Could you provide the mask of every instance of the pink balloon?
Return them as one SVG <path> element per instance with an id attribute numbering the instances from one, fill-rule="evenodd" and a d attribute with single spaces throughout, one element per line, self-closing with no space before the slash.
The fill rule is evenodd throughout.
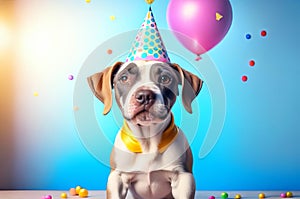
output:
<path id="1" fill-rule="evenodd" d="M 220 42 L 224 38 L 228 31 L 231 25 L 232 19 L 232 9 L 229 0 L 171 0 L 168 6 L 167 15 L 167 19 L 169 26 L 173 31 L 178 40 L 189 50 L 195 54 L 200 55 L 206 52 L 212 48 Z"/>

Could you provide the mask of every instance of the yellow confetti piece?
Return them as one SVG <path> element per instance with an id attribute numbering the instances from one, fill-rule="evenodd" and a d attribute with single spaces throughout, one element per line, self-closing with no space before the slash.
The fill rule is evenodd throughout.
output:
<path id="1" fill-rule="evenodd" d="M 38 92 L 34 92 L 33 94 L 34 96 L 38 96 L 39 95 Z"/>
<path id="2" fill-rule="evenodd" d="M 116 18 L 113 14 L 111 17 L 110 15 L 110 20 L 114 21 Z"/>
<path id="3" fill-rule="evenodd" d="M 219 13 L 217 11 L 216 16 L 216 20 L 219 21 L 224 17 Z"/>
<path id="4" fill-rule="evenodd" d="M 87 2 L 85 3 L 90 3 L 92 1 L 90 0 L 84 0 Z"/>
<path id="5" fill-rule="evenodd" d="M 147 2 L 145 3 L 151 4 L 155 1 L 153 0 L 144 0 Z"/>

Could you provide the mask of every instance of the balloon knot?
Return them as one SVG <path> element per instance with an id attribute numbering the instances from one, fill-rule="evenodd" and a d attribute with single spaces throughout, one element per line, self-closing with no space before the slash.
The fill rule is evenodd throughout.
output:
<path id="1" fill-rule="evenodd" d="M 195 57 L 195 61 L 200 61 L 202 59 L 200 55 L 201 54 L 197 54 L 196 59 Z"/>

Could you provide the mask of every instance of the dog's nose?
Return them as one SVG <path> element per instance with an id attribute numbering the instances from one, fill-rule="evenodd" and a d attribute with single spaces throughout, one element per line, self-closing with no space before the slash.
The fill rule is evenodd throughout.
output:
<path id="1" fill-rule="evenodd" d="M 136 102 L 137 102 L 142 105 L 152 104 L 154 102 L 155 98 L 155 96 L 156 96 L 154 92 L 150 90 L 141 90 L 137 92 L 135 96 Z"/>

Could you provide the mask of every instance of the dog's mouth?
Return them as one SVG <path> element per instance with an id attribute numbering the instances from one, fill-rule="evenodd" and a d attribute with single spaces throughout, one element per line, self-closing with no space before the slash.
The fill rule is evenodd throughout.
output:
<path id="1" fill-rule="evenodd" d="M 136 118 L 143 121 L 151 121 L 154 117 L 153 111 L 151 109 L 152 106 L 139 106 L 141 107 L 136 107 L 136 108 L 133 115 L 132 119 Z"/>
<path id="2" fill-rule="evenodd" d="M 139 126 L 148 126 L 152 124 L 160 122 L 160 119 L 159 122 L 157 117 L 156 117 L 150 112 L 146 110 L 142 110 L 144 111 L 141 111 L 136 114 L 135 115 L 131 120 L 131 122 Z"/>
<path id="3" fill-rule="evenodd" d="M 130 117 L 124 118 L 134 123 L 142 125 L 148 125 L 152 123 L 158 123 L 165 119 L 167 116 L 170 110 L 168 107 L 163 104 L 154 104 L 151 106 L 145 106 L 135 107 L 133 113 Z"/>
<path id="4" fill-rule="evenodd" d="M 150 112 L 146 110 L 143 110 L 141 111 L 136 114 L 135 114 L 134 118 L 135 118 L 140 121 L 145 121 L 149 122 L 153 120 L 154 118 L 154 117 Z"/>

